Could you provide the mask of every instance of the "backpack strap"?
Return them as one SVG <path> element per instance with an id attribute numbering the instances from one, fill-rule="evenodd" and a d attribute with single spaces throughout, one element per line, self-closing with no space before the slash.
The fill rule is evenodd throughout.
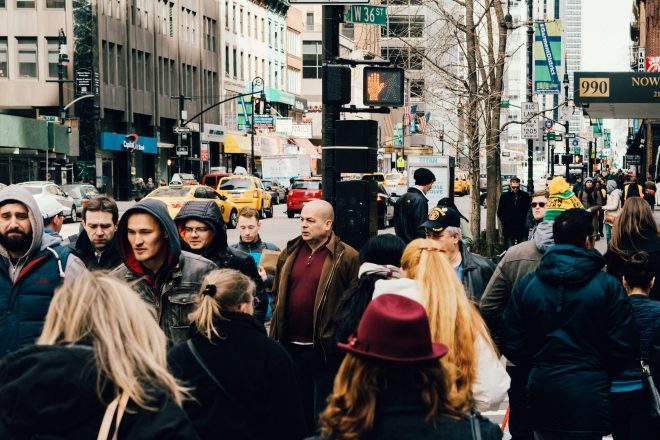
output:
<path id="1" fill-rule="evenodd" d="M 57 246 L 59 251 L 61 248 L 61 253 L 54 249 L 50 247 L 45 248 L 52 253 L 56 259 L 58 267 L 60 278 L 64 279 L 65 275 L 64 268 L 65 267 L 70 253 L 68 249 L 61 246 Z M 62 262 L 64 259 L 64 267 Z"/>

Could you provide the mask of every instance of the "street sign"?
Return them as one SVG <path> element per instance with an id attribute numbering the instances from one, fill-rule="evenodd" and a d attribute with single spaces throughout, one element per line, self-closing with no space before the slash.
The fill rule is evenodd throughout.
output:
<path id="1" fill-rule="evenodd" d="M 565 136 L 567 139 L 574 139 L 576 136 L 576 134 L 574 133 L 566 133 Z"/>
<path id="2" fill-rule="evenodd" d="M 536 115 L 538 112 L 538 104 L 531 102 L 523 102 L 522 105 L 522 121 L 527 121 L 522 125 L 521 130 L 521 137 L 524 139 L 538 139 L 539 137 L 538 117 Z"/>
<path id="3" fill-rule="evenodd" d="M 48 122 L 55 123 L 59 122 L 59 117 L 56 116 L 42 115 L 39 117 L 43 120 Z"/>
<path id="4" fill-rule="evenodd" d="M 190 127 L 174 127 L 173 131 L 177 134 L 186 133 L 191 133 L 191 131 L 192 131 Z"/>
<path id="5" fill-rule="evenodd" d="M 400 68 L 378 67 L 365 67 L 363 71 L 363 104 L 367 106 L 377 106 L 400 107 L 404 105 L 404 71 Z"/>
<path id="6" fill-rule="evenodd" d="M 271 115 L 260 115 L 256 114 L 253 116 L 254 120 L 254 127 L 257 129 L 266 129 L 273 130 L 275 126 L 274 121 L 274 117 Z"/>
<path id="7" fill-rule="evenodd" d="M 346 17 L 346 21 L 355 23 L 387 26 L 387 8 L 383 6 L 357 5 L 354 5 L 347 8 Z"/>
<path id="8" fill-rule="evenodd" d="M 576 138 L 574 138 L 572 142 L 572 145 L 576 147 L 579 145 L 579 140 Z"/>
<path id="9" fill-rule="evenodd" d="M 543 136 L 543 140 L 546 141 L 552 141 L 556 140 L 556 133 L 553 131 L 546 133 Z"/>
<path id="10" fill-rule="evenodd" d="M 551 129 L 553 127 L 554 123 L 552 120 L 546 120 L 545 123 L 545 128 Z"/>
<path id="11" fill-rule="evenodd" d="M 509 108 L 510 106 L 510 101 L 508 100 L 502 100 L 500 104 L 500 107 L 505 108 Z"/>
<path id="12" fill-rule="evenodd" d="M 184 155 L 188 155 L 188 147 L 186 146 L 177 146 L 176 149 L 176 155 L 180 156 Z"/>
<path id="13" fill-rule="evenodd" d="M 559 133 L 556 133 L 555 136 L 555 140 L 558 141 L 562 141 L 563 139 L 563 135 Z"/>

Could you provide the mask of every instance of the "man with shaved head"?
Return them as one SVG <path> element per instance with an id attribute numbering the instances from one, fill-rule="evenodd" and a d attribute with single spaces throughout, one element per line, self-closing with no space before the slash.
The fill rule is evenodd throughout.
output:
<path id="1" fill-rule="evenodd" d="M 287 243 L 278 260 L 276 276 L 273 285 L 273 313 L 270 330 L 272 337 L 284 344 L 297 365 L 303 396 L 308 434 L 314 434 L 318 414 L 325 406 L 325 401 L 331 390 L 334 376 L 341 358 L 336 349 L 331 324 L 342 295 L 357 278 L 359 266 L 358 252 L 343 242 L 333 233 L 334 209 L 327 201 L 315 200 L 304 205 L 301 214 L 301 236 Z"/>

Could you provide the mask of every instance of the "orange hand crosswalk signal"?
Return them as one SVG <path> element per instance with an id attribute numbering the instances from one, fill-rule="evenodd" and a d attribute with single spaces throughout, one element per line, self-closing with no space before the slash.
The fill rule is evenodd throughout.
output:
<path id="1" fill-rule="evenodd" d="M 403 106 L 404 100 L 404 72 L 402 68 L 376 67 L 365 67 L 363 75 L 363 104 L 369 106 L 382 106 L 399 107 Z"/>

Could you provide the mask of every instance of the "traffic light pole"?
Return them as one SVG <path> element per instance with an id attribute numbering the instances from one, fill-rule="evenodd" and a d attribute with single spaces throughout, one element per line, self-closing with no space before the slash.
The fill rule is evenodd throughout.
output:
<path id="1" fill-rule="evenodd" d="M 339 50 L 339 25 L 344 6 L 329 5 L 323 6 L 322 15 L 322 63 L 327 64 L 334 61 L 340 55 Z M 335 206 L 336 192 L 336 183 L 340 177 L 335 166 L 335 149 L 323 148 L 322 153 L 323 170 L 322 177 L 323 199 Z M 324 104 L 322 111 L 322 147 L 335 146 L 335 122 L 339 119 L 340 109 L 339 105 L 329 104 Z M 321 81 L 327 81 L 325 75 Z"/>
<path id="2" fill-rule="evenodd" d="M 533 22 L 533 0 L 527 0 L 527 20 L 528 22 L 527 37 L 527 102 L 533 102 L 533 50 L 534 23 Z M 527 166 L 528 170 L 527 181 L 527 187 L 530 194 L 534 192 L 533 169 L 533 139 L 527 139 Z"/>

